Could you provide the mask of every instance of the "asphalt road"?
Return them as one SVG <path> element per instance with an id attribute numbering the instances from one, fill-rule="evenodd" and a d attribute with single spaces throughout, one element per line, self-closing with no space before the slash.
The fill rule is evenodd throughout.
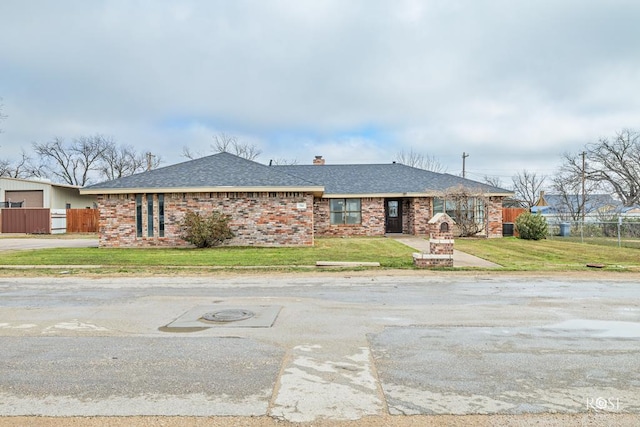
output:
<path id="1" fill-rule="evenodd" d="M 356 420 L 370 416 L 402 417 L 406 415 L 584 413 L 640 415 L 640 367 L 637 354 L 640 347 L 640 289 L 636 276 L 595 276 L 563 279 L 486 274 L 477 275 L 371 276 L 328 273 L 308 276 L 232 276 L 177 278 L 0 278 L 0 416 L 122 416 L 145 415 L 190 416 L 266 416 L 293 422 L 311 422 L 315 420 Z M 198 317 L 211 315 L 249 318 L 229 322 L 203 321 Z"/>

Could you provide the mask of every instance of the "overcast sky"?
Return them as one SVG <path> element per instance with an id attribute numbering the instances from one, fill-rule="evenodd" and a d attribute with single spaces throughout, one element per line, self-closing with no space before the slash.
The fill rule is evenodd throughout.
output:
<path id="1" fill-rule="evenodd" d="M 461 174 L 463 152 L 469 153 L 466 163 L 468 178 L 480 180 L 488 174 L 509 183 L 513 174 L 524 169 L 553 175 L 563 152 L 579 152 L 584 145 L 625 128 L 640 129 L 640 0 L 387 0 L 134 1 L 2 0 L 0 4 L 0 94 L 6 119 L 0 122 L 0 158 L 17 158 L 22 148 L 57 137 L 68 139 L 99 133 L 111 137 L 118 143 L 162 156 L 164 166 L 185 160 L 181 155 L 183 147 L 209 155 L 212 136 L 223 131 L 263 150 L 258 160 L 283 159 L 309 165 L 316 154 L 335 164 L 391 162 L 398 152 L 411 150 L 437 158 L 450 174 Z"/>

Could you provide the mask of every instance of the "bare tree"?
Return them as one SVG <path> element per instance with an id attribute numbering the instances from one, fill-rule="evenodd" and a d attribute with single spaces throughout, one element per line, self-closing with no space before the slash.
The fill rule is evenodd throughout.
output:
<path id="1" fill-rule="evenodd" d="M 512 177 L 513 187 L 516 200 L 528 208 L 530 208 L 535 204 L 544 185 L 546 179 L 545 175 L 538 176 L 535 172 L 531 172 L 525 169 Z"/>
<path id="2" fill-rule="evenodd" d="M 271 160 L 270 159 L 269 165 L 298 165 L 299 163 L 297 159 L 292 159 L 292 160 L 281 158 L 276 158 Z"/>
<path id="3" fill-rule="evenodd" d="M 185 146 L 182 149 L 182 156 L 188 159 L 192 160 L 203 156 L 205 155 L 199 152 L 195 152 L 191 151 L 191 149 Z"/>
<path id="4" fill-rule="evenodd" d="M 65 183 L 72 185 L 84 186 L 89 182 L 90 176 L 90 172 L 97 170 L 101 159 L 105 151 L 114 145 L 114 142 L 109 138 L 97 134 L 93 136 L 84 136 L 74 139 L 71 143 L 67 143 L 61 138 L 56 137 L 52 141 L 45 143 L 33 143 L 34 152 L 39 155 L 51 177 L 55 177 Z"/>
<path id="5" fill-rule="evenodd" d="M 587 208 L 594 193 L 598 191 L 598 183 L 591 181 L 584 181 L 585 189 L 584 195 L 582 192 L 583 179 L 582 172 L 564 168 L 552 177 L 552 189 L 560 198 L 557 215 L 562 220 L 567 220 L 578 221 L 587 213 Z"/>
<path id="6" fill-rule="evenodd" d="M 564 155 L 564 169 L 571 171 L 575 175 L 584 176 L 585 180 L 603 185 L 618 197 L 625 206 L 632 206 L 640 203 L 640 133 L 629 129 L 624 129 L 616 134 L 615 139 L 602 138 L 596 143 L 587 144 L 583 153 Z"/>
<path id="7" fill-rule="evenodd" d="M 503 183 L 500 177 L 494 176 L 485 175 L 483 179 L 484 182 L 494 187 L 503 188 L 505 188 Z"/>
<path id="8" fill-rule="evenodd" d="M 227 152 L 249 160 L 254 160 L 261 154 L 261 150 L 256 145 L 240 142 L 237 137 L 228 135 L 223 132 L 213 136 L 214 142 L 211 146 L 215 152 Z"/>
<path id="9" fill-rule="evenodd" d="M 445 172 L 445 168 L 443 166 L 435 157 L 418 153 L 410 149 L 407 153 L 403 150 L 397 153 L 395 157 L 395 161 L 404 165 L 439 173 Z"/>
<path id="10" fill-rule="evenodd" d="M 99 160 L 97 169 L 103 178 L 107 180 L 117 179 L 125 176 L 129 176 L 143 171 L 157 168 L 161 162 L 161 158 L 148 152 L 146 153 L 138 153 L 133 147 L 125 145 L 121 146 L 110 144 L 104 151 Z"/>
<path id="11" fill-rule="evenodd" d="M 445 205 L 445 211 L 449 213 L 452 218 L 455 222 L 460 236 L 464 237 L 473 236 L 485 230 L 486 228 L 486 214 L 489 198 L 481 189 L 473 189 L 460 185 L 448 189 L 442 194 L 442 198 Z"/>
<path id="12" fill-rule="evenodd" d="M 12 162 L 8 160 L 0 160 L 0 176 L 15 178 L 32 178 L 36 177 L 40 178 L 45 176 L 44 170 L 42 165 L 36 165 L 31 157 L 26 154 L 24 149 L 21 154 L 21 158 L 17 162 Z"/>
<path id="13" fill-rule="evenodd" d="M 0 159 L 0 177 L 11 177 L 12 175 L 12 169 L 10 161 L 6 159 Z"/>
<path id="14" fill-rule="evenodd" d="M 237 137 L 223 132 L 213 136 L 214 141 L 211 145 L 211 150 L 215 153 L 220 153 L 224 152 L 233 154 L 249 160 L 255 160 L 262 152 L 256 145 L 247 143 L 240 142 Z M 189 159 L 194 159 L 204 156 L 204 154 L 200 152 L 193 152 L 190 148 L 185 146 L 182 150 L 182 156 Z"/>

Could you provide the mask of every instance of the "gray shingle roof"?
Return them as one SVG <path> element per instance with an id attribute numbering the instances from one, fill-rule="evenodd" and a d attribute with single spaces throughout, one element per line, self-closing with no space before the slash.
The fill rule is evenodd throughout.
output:
<path id="1" fill-rule="evenodd" d="M 220 153 L 89 186 L 82 188 L 88 193 L 96 193 L 101 189 L 106 193 L 129 189 L 173 189 L 228 187 L 261 188 L 287 187 L 292 188 L 313 188 L 317 191 L 324 189 L 324 195 L 347 195 L 422 193 L 436 193 L 461 185 L 473 190 L 480 189 L 488 193 L 510 195 L 510 191 L 448 174 L 442 174 L 394 163 L 390 164 L 320 165 L 304 165 L 268 166 L 227 153 Z"/>
<path id="2" fill-rule="evenodd" d="M 513 193 L 507 190 L 448 174 L 438 173 L 416 168 L 397 163 L 385 164 L 326 165 L 301 165 L 271 166 L 273 167 L 324 185 L 325 189 L 324 195 L 339 194 L 391 194 L 414 193 L 430 193 L 443 192 L 453 187 L 462 185 L 472 190 L 478 189 L 488 193 L 509 195 Z"/>
<path id="3" fill-rule="evenodd" d="M 85 187 L 84 190 L 111 189 L 109 190 L 144 188 L 148 189 L 161 188 L 182 188 L 233 187 L 308 187 L 317 185 L 300 177 L 288 174 L 281 170 L 252 161 L 227 153 L 220 153 L 213 155 L 188 161 Z"/>
<path id="4" fill-rule="evenodd" d="M 531 211 L 551 214 L 558 213 L 578 212 L 583 199 L 581 194 L 570 194 L 565 196 L 557 194 L 544 194 L 544 199 L 548 205 L 544 206 L 532 206 Z M 586 197 L 584 209 L 586 213 L 591 213 L 603 208 L 611 207 L 621 212 L 623 205 L 621 202 L 616 200 L 609 194 L 590 194 Z"/>

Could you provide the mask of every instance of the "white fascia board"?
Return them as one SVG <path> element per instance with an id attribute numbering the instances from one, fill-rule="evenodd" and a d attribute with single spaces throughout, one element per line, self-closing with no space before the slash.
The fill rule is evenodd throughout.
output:
<path id="1" fill-rule="evenodd" d="M 215 187 L 177 187 L 155 188 L 81 188 L 79 194 L 90 194 L 94 195 L 107 194 L 133 194 L 170 193 L 197 193 L 210 192 L 214 193 L 227 192 L 299 192 L 312 193 L 315 195 L 323 193 L 324 187 L 317 186 L 301 187 L 248 187 L 226 186 L 217 186 Z"/>
<path id="2" fill-rule="evenodd" d="M 444 197 L 447 193 L 431 191 L 429 192 L 419 193 L 415 192 L 399 193 L 376 193 L 354 194 L 342 193 L 344 194 L 325 194 L 321 197 L 327 199 L 362 198 L 395 198 L 399 199 L 404 198 L 431 197 Z M 483 193 L 482 196 L 489 197 L 507 197 L 514 195 L 511 193 Z"/>

